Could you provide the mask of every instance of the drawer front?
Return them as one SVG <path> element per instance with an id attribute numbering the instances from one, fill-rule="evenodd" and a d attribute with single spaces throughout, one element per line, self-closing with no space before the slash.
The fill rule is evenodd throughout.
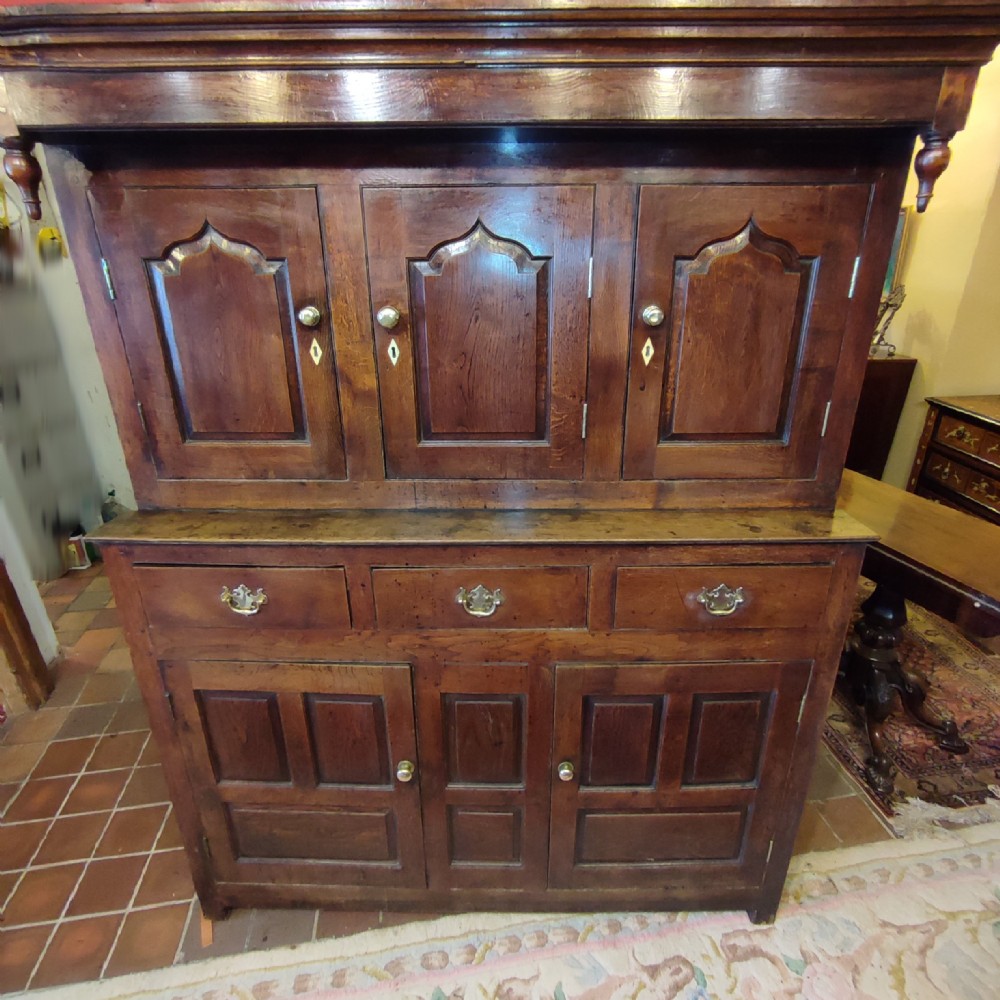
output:
<path id="1" fill-rule="evenodd" d="M 968 497 L 1000 514 L 1000 482 L 995 478 L 979 474 L 974 472 L 970 472 L 966 486 L 963 492 Z"/>
<path id="2" fill-rule="evenodd" d="M 716 628 L 802 628 L 816 622 L 825 608 L 833 570 L 831 564 L 770 566 L 748 565 L 717 565 L 662 567 L 620 567 L 616 573 L 614 623 L 616 629 L 646 629 L 662 631 Z"/>
<path id="3" fill-rule="evenodd" d="M 346 629 L 351 625 L 344 569 L 337 567 L 288 568 L 227 566 L 136 566 L 135 573 L 146 614 L 151 625 L 165 627 L 259 628 Z"/>
<path id="4" fill-rule="evenodd" d="M 936 440 L 952 448 L 974 455 L 978 455 L 982 446 L 984 435 L 983 429 L 961 418 L 943 415 L 935 435 Z"/>
<path id="5" fill-rule="evenodd" d="M 1000 434 L 992 432 L 986 432 L 983 438 L 983 442 L 979 452 L 979 457 L 983 460 L 995 466 L 1000 467 Z"/>
<path id="6" fill-rule="evenodd" d="M 378 627 L 392 629 L 432 629 L 479 628 L 492 629 L 587 628 L 589 570 L 587 566 L 533 567 L 419 568 L 377 568 L 372 571 L 373 589 Z"/>
<path id="7" fill-rule="evenodd" d="M 969 471 L 964 465 L 937 452 L 932 452 L 926 463 L 926 473 L 928 477 L 957 492 L 961 492 L 965 489 L 969 476 Z"/>

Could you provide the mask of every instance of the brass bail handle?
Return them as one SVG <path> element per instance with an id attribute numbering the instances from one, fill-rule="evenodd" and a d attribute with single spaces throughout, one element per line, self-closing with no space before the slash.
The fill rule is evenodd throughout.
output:
<path id="1" fill-rule="evenodd" d="M 731 589 L 722 582 L 712 589 L 704 588 L 696 595 L 696 602 L 703 605 L 708 613 L 715 616 L 727 616 L 736 612 L 738 608 L 747 601 L 742 587 Z"/>
<path id="2" fill-rule="evenodd" d="M 463 607 L 468 614 L 474 617 L 488 617 L 494 614 L 499 606 L 503 604 L 505 599 L 500 587 L 492 591 L 480 584 L 468 591 L 462 586 L 456 594 L 456 603 Z"/>
<path id="3" fill-rule="evenodd" d="M 241 583 L 232 589 L 224 586 L 220 595 L 220 601 L 231 609 L 234 613 L 244 616 L 249 616 L 257 614 L 262 606 L 268 602 L 268 597 L 262 588 L 257 588 L 256 592 L 252 592 L 245 584 Z"/>

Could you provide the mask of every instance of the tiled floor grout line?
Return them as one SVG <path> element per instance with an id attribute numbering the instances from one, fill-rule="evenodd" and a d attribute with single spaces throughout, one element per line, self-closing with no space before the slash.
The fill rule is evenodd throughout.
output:
<path id="1" fill-rule="evenodd" d="M 72 892 L 66 899 L 59 917 L 54 923 L 51 931 L 43 947 L 28 979 L 26 989 L 30 990 L 40 967 L 58 930 L 63 924 L 63 919 L 66 915 L 66 912 L 72 901 L 73 897 L 95 856 L 96 852 L 112 821 L 115 815 L 115 807 L 113 806 L 108 812 L 108 818 L 103 827 L 99 835 L 97 836 L 89 857 L 85 861 L 83 869 Z M 32 856 L 32 860 L 41 849 L 51 829 L 51 825 L 42 839 Z M 124 793 L 126 787 L 128 782 L 126 781 L 116 800 L 116 805 Z M 106 731 L 111 722 L 111 717 L 101 732 L 100 737 L 107 735 Z M 136 758 L 136 763 L 150 737 L 148 735 Z M 81 769 L 73 788 L 85 772 Z M 62 805 L 64 805 L 72 791 L 72 788 L 64 800 Z M 52 826 L 60 815 L 57 812 L 57 816 L 52 819 Z M 100 742 L 99 738 L 92 753 L 96 751 L 96 749 Z M 131 771 L 134 771 L 136 764 L 133 764 Z M 92 754 L 88 756 L 88 760 L 91 759 Z M 30 869 L 30 861 L 29 864 L 26 870 Z M 124 916 L 121 922 L 124 923 Z M 21 875 L 23 880 L 24 874 Z M 60 806 L 60 814 L 62 807 Z"/>
<path id="2" fill-rule="evenodd" d="M 152 853 L 147 854 L 146 859 L 138 876 L 130 898 L 123 911 L 122 916 L 107 955 L 97 979 L 103 979 L 108 966 L 114 954 L 128 917 L 132 911 L 134 901 L 137 897 L 151 861 Z M 162 835 L 172 811 L 168 808 L 165 812 L 156 834 L 152 840 L 153 847 Z M 143 748 L 151 737 L 143 744 Z M 133 767 L 133 774 L 135 769 L 136 763 Z M 141 755 L 142 749 L 136 759 Z M 121 794 L 124 794 L 124 786 Z"/>
<path id="3" fill-rule="evenodd" d="M 193 899 L 189 901 L 188 911 L 174 954 L 171 967 L 180 964 L 182 959 L 186 957 L 184 951 L 184 945 L 189 931 L 190 925 L 195 913 L 200 914 L 200 903 L 196 894 Z"/>

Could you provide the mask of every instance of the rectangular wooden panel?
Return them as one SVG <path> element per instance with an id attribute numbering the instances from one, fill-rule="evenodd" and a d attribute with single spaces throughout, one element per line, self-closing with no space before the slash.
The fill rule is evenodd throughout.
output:
<path id="1" fill-rule="evenodd" d="M 140 404 L 158 478 L 186 480 L 344 479 L 346 470 L 332 340 L 317 193 L 313 187 L 222 187 L 203 179 L 166 186 L 131 186 L 122 178 L 98 175 L 91 190 L 93 212 L 111 277 L 132 383 Z M 301 322 L 295 313 L 305 307 L 316 309 L 314 326 Z"/>
<path id="2" fill-rule="evenodd" d="M 519 809 L 489 809 L 450 807 L 448 811 L 450 854 L 453 863 L 492 864 L 517 865 L 521 860 L 521 841 L 523 829 L 523 818 Z"/>
<path id="3" fill-rule="evenodd" d="M 372 578 L 377 620 L 382 629 L 408 629 L 484 628 L 489 629 L 586 628 L 587 622 L 589 569 L 585 566 L 540 567 L 509 567 L 373 569 Z M 477 608 L 475 589 L 482 586 L 488 594 L 481 603 L 493 609 L 488 615 L 472 615 L 458 599 L 464 593 L 467 606 Z M 498 590 L 500 603 L 495 603 Z"/>
<path id="4" fill-rule="evenodd" d="M 216 779 L 220 781 L 289 782 L 290 778 L 276 694 L 267 692 L 215 691 L 199 691 L 198 701 L 204 728 L 204 734 Z"/>
<path id="5" fill-rule="evenodd" d="M 305 698 L 310 740 L 315 756 L 318 781 L 323 784 L 389 785 L 390 781 L 389 741 L 383 701 L 376 697 L 323 694 L 308 694 Z"/>
<path id="6" fill-rule="evenodd" d="M 683 779 L 684 786 L 715 784 L 755 783 L 759 778 L 764 740 L 769 719 L 772 699 L 770 693 L 741 692 L 733 694 L 694 695 Z"/>
<path id="7" fill-rule="evenodd" d="M 732 860 L 738 858 L 742 849 L 746 827 L 746 811 L 733 809 L 698 812 L 680 810 L 660 813 L 581 813 L 580 820 L 577 862 L 581 864 L 667 864 L 680 861 Z"/>
<path id="8" fill-rule="evenodd" d="M 289 859 L 336 862 L 399 862 L 398 848 L 394 817 L 390 811 L 304 810 L 289 808 L 254 808 L 233 806 L 228 809 L 238 859 L 268 859 L 274 861 Z"/>
<path id="9" fill-rule="evenodd" d="M 587 696 L 584 705 L 581 781 L 588 786 L 649 786 L 655 782 L 661 732 L 666 706 L 666 696 Z"/>
<path id="10" fill-rule="evenodd" d="M 978 455 L 982 449 L 985 433 L 981 427 L 968 420 L 943 413 L 934 436 L 935 440 L 950 447 L 971 455 Z"/>
<path id="11" fill-rule="evenodd" d="M 137 566 L 135 576 L 149 623 L 155 627 L 172 628 L 208 627 L 217 628 L 245 628 L 344 629 L 351 628 L 345 573 L 341 567 L 290 568 L 238 566 Z M 240 615 L 222 600 L 223 590 L 233 591 L 242 584 L 255 596 L 260 590 L 267 599 L 253 615 Z"/>
<path id="12" fill-rule="evenodd" d="M 771 566 L 722 565 L 658 567 L 621 567 L 616 571 L 614 627 L 621 629 L 651 629 L 661 631 L 726 628 L 805 628 L 816 623 L 815 616 L 825 605 L 833 574 L 832 564 Z M 731 613 L 712 614 L 708 607 L 724 612 L 731 606 Z M 728 590 L 712 593 L 720 585 Z"/>
<path id="13" fill-rule="evenodd" d="M 586 383 L 589 316 L 588 280 L 593 222 L 593 188 L 588 186 L 508 186 L 485 184 L 478 187 L 366 187 L 363 192 L 368 260 L 387 474 L 388 478 L 567 479 L 583 474 L 582 418 Z"/>
<path id="14" fill-rule="evenodd" d="M 448 784 L 497 784 L 520 785 L 524 779 L 525 697 L 517 694 L 501 696 L 445 694 L 442 708 L 447 735 Z"/>
<path id="15" fill-rule="evenodd" d="M 720 185 L 645 185 L 640 193 L 623 477 L 679 479 L 719 478 L 806 479 L 815 476 L 855 278 L 854 265 L 865 229 L 871 187 L 864 184 L 763 183 Z"/>

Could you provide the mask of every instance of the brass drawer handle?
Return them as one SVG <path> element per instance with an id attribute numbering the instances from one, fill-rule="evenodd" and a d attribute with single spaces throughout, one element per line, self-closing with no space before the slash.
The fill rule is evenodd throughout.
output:
<path id="1" fill-rule="evenodd" d="M 268 602 L 268 597 L 261 587 L 253 593 L 246 585 L 241 583 L 231 590 L 224 586 L 219 599 L 236 614 L 248 616 L 257 614 L 261 606 Z"/>
<path id="2" fill-rule="evenodd" d="M 733 614 L 746 600 L 742 586 L 732 589 L 721 583 L 712 589 L 704 588 L 697 594 L 696 601 L 705 607 L 709 614 L 716 616 L 727 616 Z"/>
<path id="3" fill-rule="evenodd" d="M 490 617 L 504 601 L 504 595 L 499 588 L 492 591 L 479 584 L 470 591 L 466 591 L 464 587 L 460 588 L 456 596 L 456 603 L 463 607 L 468 614 L 474 617 Z"/>

